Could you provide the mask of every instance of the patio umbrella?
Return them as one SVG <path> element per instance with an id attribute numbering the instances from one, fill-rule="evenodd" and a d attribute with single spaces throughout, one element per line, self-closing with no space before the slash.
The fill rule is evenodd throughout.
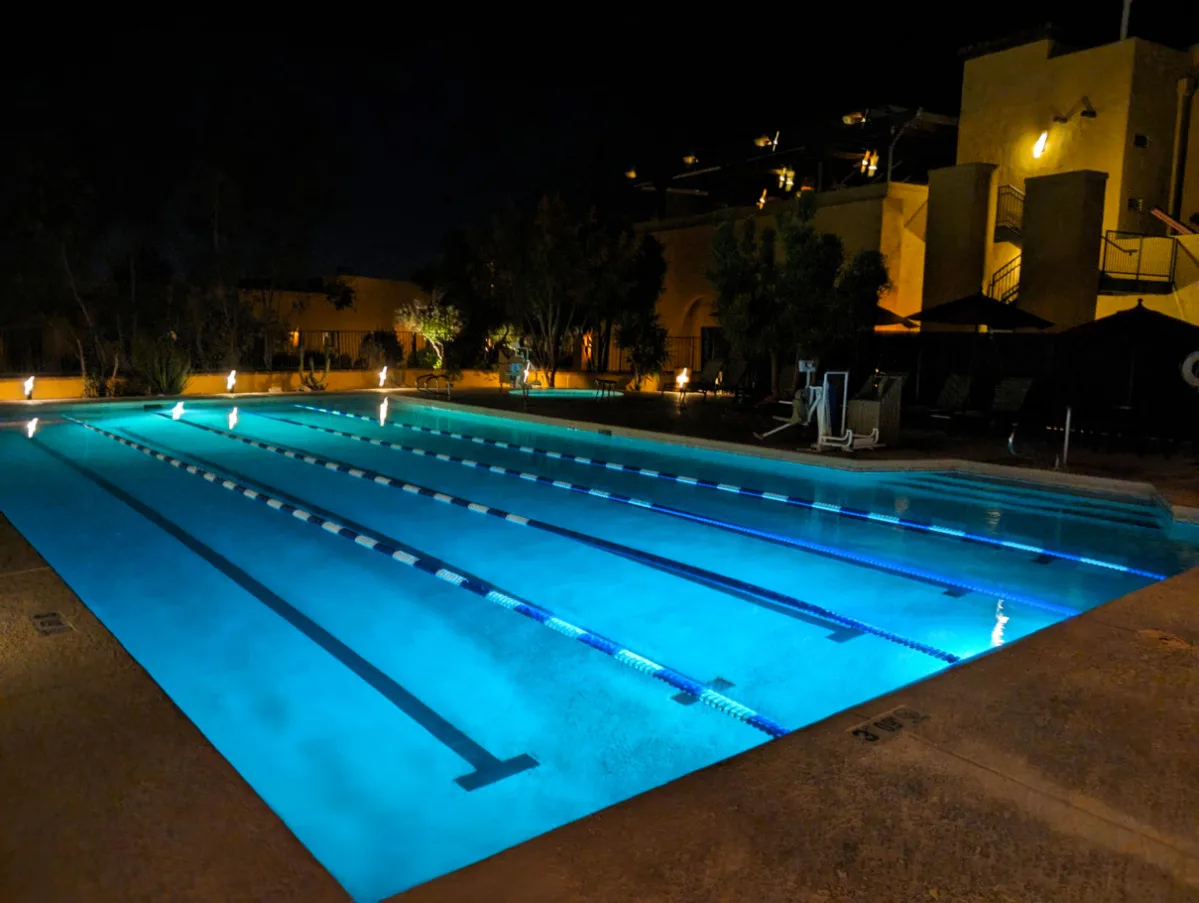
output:
<path id="1" fill-rule="evenodd" d="M 890 310 L 881 306 L 876 306 L 874 325 L 881 326 L 901 325 L 909 329 L 914 328 L 916 324 L 910 319 L 897 314 Z"/>
<path id="2" fill-rule="evenodd" d="M 1147 405 L 1165 411 L 1187 410 L 1194 394 L 1181 379 L 1180 366 L 1188 354 L 1199 349 L 1199 327 L 1182 320 L 1143 306 L 1141 299 L 1136 306 L 1073 328 L 1058 335 L 1061 370 L 1075 400 L 1103 400 L 1126 409 Z"/>
<path id="3" fill-rule="evenodd" d="M 965 326 L 973 326 L 976 330 L 983 326 L 993 329 L 1008 330 L 1027 328 L 1044 329 L 1054 324 L 1033 314 L 980 293 L 976 293 L 917 313 L 911 318 L 924 323 L 930 323 Z"/>

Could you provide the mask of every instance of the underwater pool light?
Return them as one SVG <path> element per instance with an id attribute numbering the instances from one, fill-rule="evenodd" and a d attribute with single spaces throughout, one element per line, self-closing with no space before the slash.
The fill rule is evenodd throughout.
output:
<path id="1" fill-rule="evenodd" d="M 230 411 L 228 415 L 228 429 L 232 430 L 235 428 L 238 422 L 238 409 L 235 405 Z"/>
<path id="2" fill-rule="evenodd" d="M 30 376 L 23 382 L 24 394 L 26 400 L 31 400 L 34 391 L 35 381 L 35 376 Z"/>
<path id="3" fill-rule="evenodd" d="M 175 404 L 171 411 L 172 419 L 177 421 L 180 420 L 184 412 L 184 403 L 180 401 Z"/>
<path id="4" fill-rule="evenodd" d="M 379 372 L 378 376 L 379 378 L 379 382 L 378 384 L 380 388 L 384 388 L 386 381 L 388 372 L 388 368 L 385 364 Z"/>
<path id="5" fill-rule="evenodd" d="M 32 438 L 37 428 L 38 422 L 38 418 L 34 417 L 26 424 L 27 434 L 27 438 Z"/>
<path id="6" fill-rule="evenodd" d="M 1009 616 L 1003 614 L 1003 599 L 998 601 L 996 609 L 996 622 L 991 634 L 991 646 L 996 647 L 1004 645 L 1004 627 L 1009 620 Z"/>
<path id="7" fill-rule="evenodd" d="M 226 391 L 232 393 L 235 388 L 237 371 L 234 369 L 229 372 L 226 381 Z"/>

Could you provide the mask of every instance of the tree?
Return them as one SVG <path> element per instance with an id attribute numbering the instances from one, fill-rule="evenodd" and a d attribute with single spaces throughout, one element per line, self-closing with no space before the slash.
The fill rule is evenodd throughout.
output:
<path id="1" fill-rule="evenodd" d="M 838 236 L 815 229 L 812 220 L 814 209 L 810 196 L 804 195 L 777 216 L 778 230 L 763 229 L 759 236 L 755 219 L 721 224 L 714 235 L 709 278 L 717 289 L 716 314 L 733 351 L 747 359 L 767 355 L 770 361 L 772 391 L 777 395 L 779 360 L 799 351 L 803 356 L 828 364 L 838 360 L 858 365 L 867 360 L 878 299 L 889 283 L 884 257 L 875 250 L 861 251 L 846 263 L 843 246 Z"/>
<path id="2" fill-rule="evenodd" d="M 838 280 L 837 289 L 839 305 L 844 317 L 843 341 L 850 346 L 848 350 L 855 368 L 869 369 L 876 359 L 874 329 L 878 314 L 878 303 L 883 293 L 891 287 L 888 270 L 884 256 L 876 250 L 867 249 L 857 253 L 843 268 Z"/>
<path id="3" fill-rule="evenodd" d="M 633 386 L 639 391 L 646 376 L 659 373 L 667 358 L 667 329 L 660 324 L 658 315 L 654 310 L 646 311 L 626 310 L 622 315 L 617 328 L 617 340 L 619 347 L 627 351 L 634 373 Z"/>
<path id="4" fill-rule="evenodd" d="M 803 196 L 792 209 L 782 211 L 779 216 L 779 231 L 782 256 L 777 272 L 775 306 L 776 326 L 769 331 L 773 393 L 777 394 L 778 363 L 781 356 L 795 354 L 798 349 L 804 357 L 827 361 L 827 356 L 835 349 L 844 329 L 844 318 L 840 309 L 836 286 L 844 255 L 842 243 L 836 235 L 818 231 L 812 224 L 813 209 L 809 196 Z"/>
<path id="5" fill-rule="evenodd" d="M 436 353 L 435 369 L 442 369 L 445 358 L 445 347 L 462 331 L 464 320 L 459 310 L 445 301 L 445 292 L 435 288 L 428 299 L 415 298 L 401 306 L 396 312 L 396 324 L 401 328 L 421 334 Z"/>
<path id="6" fill-rule="evenodd" d="M 532 215 L 513 207 L 496 222 L 486 255 L 492 269 L 496 292 L 511 317 L 522 323 L 531 339 L 533 362 L 547 373 L 549 386 L 555 385 L 557 371 L 563 361 L 564 342 L 585 326 L 589 288 L 587 282 L 597 245 L 591 233 L 595 228 L 594 213 L 580 218 L 572 214 L 559 197 L 544 196 Z"/>
<path id="7" fill-rule="evenodd" d="M 774 229 L 763 229 L 759 236 L 757 221 L 751 217 L 740 222 L 727 221 L 719 225 L 714 232 L 708 277 L 717 291 L 714 307 L 725 338 L 733 352 L 746 360 L 752 360 L 766 350 L 775 351 L 776 339 L 771 335 L 779 326 L 779 313 L 775 288 L 776 268 L 776 235 Z"/>

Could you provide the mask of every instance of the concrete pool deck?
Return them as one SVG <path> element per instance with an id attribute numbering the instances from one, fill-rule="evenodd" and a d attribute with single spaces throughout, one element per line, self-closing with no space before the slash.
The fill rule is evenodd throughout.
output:
<path id="1" fill-rule="evenodd" d="M 1181 901 L 1199 895 L 1199 568 L 1108 604 L 988 655 L 628 801 L 394 898 L 419 903 L 478 901 L 958 901 Z M 0 900 L 8 901 L 167 900 L 342 901 L 346 894 L 11 526 L 0 517 L 0 793 L 5 819 L 0 834 Z M 31 617 L 58 611 L 73 629 L 41 637 Z"/>

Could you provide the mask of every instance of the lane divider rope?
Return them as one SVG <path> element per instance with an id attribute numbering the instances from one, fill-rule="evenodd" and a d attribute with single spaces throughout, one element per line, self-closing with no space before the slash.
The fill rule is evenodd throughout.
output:
<path id="1" fill-rule="evenodd" d="M 1141 576 L 1155 580 L 1166 579 L 1166 575 L 1110 561 L 978 534 L 956 528 L 824 502 L 810 498 L 723 483 L 696 477 L 681 475 L 564 452 L 560 452 L 462 433 L 392 421 L 393 427 L 516 451 L 521 453 L 653 478 L 699 488 L 725 492 L 915 531 L 933 534 L 972 543 L 995 546 Z M 296 403 L 295 407 L 326 414 L 378 423 L 374 418 L 338 410 Z"/>
<path id="2" fill-rule="evenodd" d="M 527 517 L 393 477 L 348 463 L 318 456 L 302 450 L 269 443 L 196 422 L 179 421 L 187 425 L 267 451 L 325 469 L 434 500 L 573 540 L 678 573 L 691 574 L 704 583 L 722 585 L 741 593 L 748 593 L 825 620 L 842 627 L 864 632 L 952 664 L 961 660 L 960 656 L 782 593 L 606 540 L 596 538 L 534 518 Z"/>
<path id="3" fill-rule="evenodd" d="M 319 425 L 256 414 L 260 417 L 299 426 L 333 435 L 491 473 L 507 476 L 642 509 L 795 548 L 940 587 L 975 593 L 1025 605 L 1049 612 L 1060 617 L 1072 617 L 1080 612 L 1076 609 L 1007 590 L 970 583 L 917 568 L 856 553 L 814 542 L 721 520 L 659 503 L 498 465 L 346 432 Z"/>
<path id="4" fill-rule="evenodd" d="M 333 520 L 305 510 L 278 498 L 89 423 L 64 415 L 71 422 L 213 484 L 362 547 L 429 574 L 601 652 L 624 665 L 663 682 L 713 708 L 775 738 L 783 736 L 790 731 L 774 720 L 676 670 L 655 662 L 598 633 L 570 623 L 544 608 L 505 592 L 486 581 L 460 573 L 446 562 L 411 548 L 405 549 L 397 542 L 340 525 Z"/>

